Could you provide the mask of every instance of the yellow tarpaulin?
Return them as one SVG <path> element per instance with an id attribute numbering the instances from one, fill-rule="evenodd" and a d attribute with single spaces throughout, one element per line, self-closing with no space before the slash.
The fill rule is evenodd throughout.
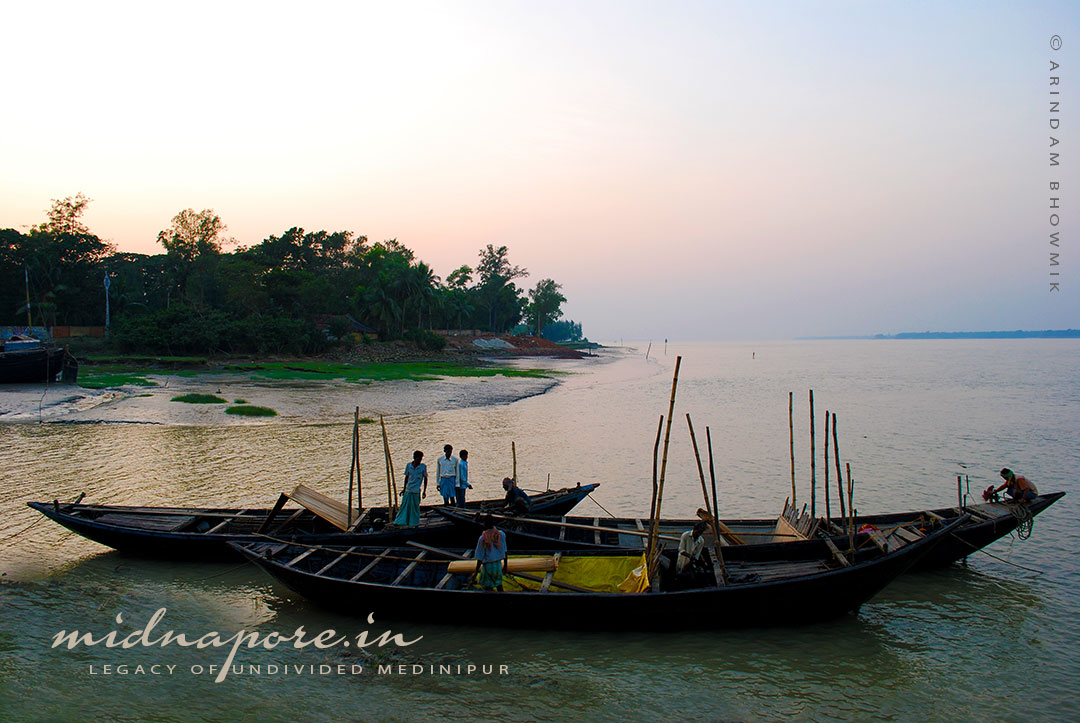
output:
<path id="1" fill-rule="evenodd" d="M 634 593 L 647 591 L 649 585 L 646 560 L 644 553 L 639 556 L 585 556 L 579 557 L 563 556 L 559 561 L 557 570 L 553 575 L 553 581 L 585 588 L 591 591 L 613 593 L 617 592 Z M 504 576 L 504 589 L 508 591 L 539 590 L 542 583 L 510 576 Z M 549 592 L 565 592 L 564 589 L 551 586 Z"/>

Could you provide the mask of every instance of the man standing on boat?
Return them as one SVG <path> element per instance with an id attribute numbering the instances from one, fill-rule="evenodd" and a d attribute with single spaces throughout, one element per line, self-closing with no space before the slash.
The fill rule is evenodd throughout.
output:
<path id="1" fill-rule="evenodd" d="M 494 520 L 489 514 L 482 519 L 484 530 L 478 541 L 474 556 L 480 565 L 477 582 L 482 589 L 503 591 L 502 579 L 507 557 L 507 549 L 505 533 L 498 529 Z"/>
<path id="2" fill-rule="evenodd" d="M 453 447 L 447 443 L 444 447 L 444 455 L 437 460 L 438 487 L 444 504 L 449 506 L 455 504 L 457 492 L 458 466 L 459 461 L 457 457 L 452 456 Z"/>
<path id="3" fill-rule="evenodd" d="M 422 463 L 423 452 L 418 450 L 414 452 L 412 461 L 406 465 L 404 480 L 404 489 L 400 511 L 395 519 L 393 524 L 412 527 L 419 525 L 420 511 L 420 499 L 425 496 L 428 482 L 426 465 Z"/>
<path id="4" fill-rule="evenodd" d="M 457 466 L 456 497 L 456 506 L 459 508 L 464 508 L 466 499 L 466 489 L 472 489 L 472 485 L 468 481 L 468 451 L 463 448 L 460 452 L 460 459 Z"/>

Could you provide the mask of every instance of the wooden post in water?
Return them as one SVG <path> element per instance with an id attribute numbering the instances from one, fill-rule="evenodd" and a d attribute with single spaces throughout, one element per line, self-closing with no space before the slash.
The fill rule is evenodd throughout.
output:
<path id="1" fill-rule="evenodd" d="M 710 506 L 709 496 L 704 475 L 702 464 L 690 415 L 688 412 L 686 415 L 699 476 L 706 511 Z M 721 578 L 726 584 L 727 576 L 720 548 L 720 535 L 715 514 L 710 514 L 710 524 L 714 537 L 714 554 L 720 569 Z"/>
<path id="2" fill-rule="evenodd" d="M 825 463 L 824 470 L 825 474 L 823 490 L 826 508 L 826 519 L 831 520 L 830 496 L 829 483 L 829 410 L 826 411 L 824 450 L 824 457 Z"/>
<path id="3" fill-rule="evenodd" d="M 962 513 L 963 509 L 963 501 L 961 480 L 962 480 L 961 476 L 957 474 L 957 484 L 958 502 L 958 506 Z"/>
<path id="4" fill-rule="evenodd" d="M 793 392 L 789 392 L 789 430 L 790 448 L 791 470 L 791 484 L 792 490 L 791 499 L 792 507 L 796 506 L 795 462 L 794 451 L 793 420 Z"/>
<path id="5" fill-rule="evenodd" d="M 672 416 L 675 402 L 679 371 L 681 364 L 681 354 L 676 359 L 666 424 L 659 480 L 658 484 L 655 511 L 650 524 L 650 534 L 647 559 L 650 569 L 650 573 L 654 580 L 658 579 L 656 567 L 657 558 L 659 553 L 657 547 L 663 495 L 668 455 Z"/>
<path id="6" fill-rule="evenodd" d="M 816 519 L 816 456 L 815 433 L 815 426 L 814 403 L 813 391 L 812 388 L 809 392 L 810 424 L 811 464 L 811 500 L 810 504 L 811 518 Z"/>
<path id="7" fill-rule="evenodd" d="M 714 519 L 718 520 L 718 510 L 716 484 L 713 453 L 711 439 L 710 428 L 706 426 L 710 478 L 711 482 L 713 511 L 713 515 Z"/>
<path id="8" fill-rule="evenodd" d="M 652 478 L 652 489 L 650 511 L 649 517 L 651 530 L 651 522 L 655 514 L 657 500 L 658 480 L 658 456 L 664 419 L 664 415 L 660 415 L 654 446 Z"/>
<path id="9" fill-rule="evenodd" d="M 835 466 L 840 507 L 841 522 L 846 522 L 846 510 L 844 498 L 844 493 L 840 457 L 838 449 L 837 432 L 837 415 L 833 412 L 832 419 L 832 426 Z"/>

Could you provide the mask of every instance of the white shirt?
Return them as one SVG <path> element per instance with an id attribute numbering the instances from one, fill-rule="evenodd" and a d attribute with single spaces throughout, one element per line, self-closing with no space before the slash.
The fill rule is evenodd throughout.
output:
<path id="1" fill-rule="evenodd" d="M 679 551 L 677 565 L 677 572 L 681 573 L 684 569 L 691 561 L 699 558 L 705 544 L 705 538 L 703 534 L 695 540 L 693 537 L 693 530 L 687 530 L 680 536 Z"/>
<path id="2" fill-rule="evenodd" d="M 451 477 L 457 480 L 458 459 L 455 455 L 448 458 L 444 454 L 438 458 L 437 465 L 437 473 L 439 478 Z"/>

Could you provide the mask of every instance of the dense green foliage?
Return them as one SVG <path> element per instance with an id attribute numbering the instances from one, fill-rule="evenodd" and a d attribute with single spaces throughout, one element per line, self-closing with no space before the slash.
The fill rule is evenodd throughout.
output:
<path id="1" fill-rule="evenodd" d="M 165 252 L 157 255 L 117 253 L 82 224 L 80 218 L 90 200 L 81 195 L 54 202 L 46 222 L 23 233 L 13 229 L 0 229 L 0 324 L 26 324 L 25 279 L 29 279 L 30 308 L 35 326 L 102 325 L 105 319 L 105 276 L 109 278 L 110 338 L 115 348 L 125 353 L 172 354 L 259 353 L 312 354 L 362 329 L 357 322 L 377 331 L 380 339 L 410 339 L 426 350 L 440 350 L 446 343 L 433 329 L 466 328 L 503 333 L 524 320 L 536 332 L 558 321 L 564 299 L 556 282 L 546 278 L 527 292 L 515 283 L 529 272 L 510 263 L 507 246 L 481 248 L 475 268 L 464 264 L 448 274 L 445 283 L 409 249 L 394 239 L 373 243 L 350 232 L 307 231 L 295 227 L 249 247 L 236 247 L 220 218 L 211 211 L 182 210 L 157 237 Z"/>

